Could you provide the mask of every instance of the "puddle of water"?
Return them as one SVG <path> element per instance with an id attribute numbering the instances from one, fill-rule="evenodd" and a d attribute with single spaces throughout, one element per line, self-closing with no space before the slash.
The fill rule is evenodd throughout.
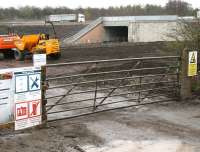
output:
<path id="1" fill-rule="evenodd" d="M 88 152 L 194 152 L 192 146 L 186 145 L 181 142 L 182 141 L 176 140 L 172 140 L 148 141 L 133 141 L 119 140 L 115 140 L 101 147 L 88 146 L 84 146 L 83 149 Z"/>

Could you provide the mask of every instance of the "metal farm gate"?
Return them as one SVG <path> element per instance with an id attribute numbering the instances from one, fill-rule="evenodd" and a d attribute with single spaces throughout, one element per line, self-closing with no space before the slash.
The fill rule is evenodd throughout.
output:
<path id="1" fill-rule="evenodd" d="M 171 101 L 175 100 L 179 98 L 179 74 L 180 56 L 165 56 L 163 57 L 150 57 L 136 58 L 116 59 L 92 61 L 77 62 L 54 64 L 46 65 L 46 80 L 43 81 L 48 83 L 48 89 L 47 89 L 44 97 L 47 101 L 46 110 L 48 121 L 52 121 L 56 120 L 76 117 L 95 113 L 136 106 Z"/>

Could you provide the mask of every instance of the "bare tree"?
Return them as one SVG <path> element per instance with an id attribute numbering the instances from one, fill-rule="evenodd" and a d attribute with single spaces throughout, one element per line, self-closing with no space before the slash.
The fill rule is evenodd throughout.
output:
<path id="1" fill-rule="evenodd" d="M 184 48 L 192 48 L 199 49 L 200 47 L 200 20 L 198 19 L 194 19 L 196 20 L 179 20 L 177 24 L 177 27 L 173 29 L 171 33 L 167 35 L 174 41 L 170 44 L 172 45 L 171 47 L 176 49 L 181 50 Z"/>
<path id="2" fill-rule="evenodd" d="M 170 14 L 174 15 L 175 14 L 181 16 L 191 15 L 193 14 L 193 10 L 191 4 L 188 3 L 184 1 L 180 0 L 169 0 L 166 4 L 165 9 L 166 7 L 166 11 Z"/>

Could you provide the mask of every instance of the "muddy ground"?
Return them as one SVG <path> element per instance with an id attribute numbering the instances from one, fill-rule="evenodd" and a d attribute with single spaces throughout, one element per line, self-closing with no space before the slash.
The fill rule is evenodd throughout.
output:
<path id="1" fill-rule="evenodd" d="M 146 106 L 141 106 L 96 114 L 72 119 L 68 119 L 57 121 L 48 122 L 46 127 L 38 129 L 31 129 L 19 132 L 14 132 L 9 129 L 1 129 L 0 134 L 0 152 L 162 152 L 200 152 L 200 113 L 199 109 L 200 103 L 200 99 L 192 99 L 187 101 L 172 101 L 167 103 L 150 105 Z M 136 45 L 118 46 L 98 48 L 73 48 L 73 47 L 63 50 L 61 59 L 57 61 L 48 60 L 48 63 L 54 63 L 76 61 L 91 60 L 115 58 L 138 57 L 149 56 L 168 55 L 175 54 L 172 52 L 163 51 L 163 44 L 158 45 Z M 17 62 L 11 59 L 9 60 L 1 60 L 0 62 L 1 68 L 21 66 L 31 66 L 33 61 L 27 60 L 24 62 Z M 111 101 L 115 101 L 117 98 L 110 98 Z M 64 71 L 70 69 L 62 69 Z M 123 99 L 127 97 L 119 97 Z M 61 93 L 58 89 L 57 91 Z"/>
<path id="2" fill-rule="evenodd" d="M 57 60 L 48 59 L 47 63 L 49 64 L 56 63 L 67 62 L 88 61 L 96 60 L 115 59 L 126 58 L 145 57 L 166 56 L 175 55 L 177 54 L 176 50 L 171 50 L 167 49 L 167 44 L 162 42 L 156 42 L 158 43 L 141 44 L 137 44 L 127 43 L 122 45 L 117 43 L 113 44 L 109 46 L 105 45 L 100 47 L 96 47 L 94 46 L 90 47 L 84 46 L 85 47 L 68 46 L 62 47 L 61 54 L 61 59 Z M 13 67 L 28 66 L 32 65 L 32 61 L 30 59 L 20 62 L 13 59 L 0 59 L 0 68 Z"/>
<path id="3" fill-rule="evenodd" d="M 41 129 L 35 129 L 24 131 L 20 133 L 5 132 L 1 131 L 0 142 L 0 148 L 1 152 L 134 152 L 200 152 L 200 125 L 199 121 L 200 115 L 199 108 L 200 104 L 200 100 L 190 101 L 184 102 L 174 102 L 166 104 L 159 104 L 126 109 L 103 113 L 85 117 L 48 123 L 46 127 Z"/>

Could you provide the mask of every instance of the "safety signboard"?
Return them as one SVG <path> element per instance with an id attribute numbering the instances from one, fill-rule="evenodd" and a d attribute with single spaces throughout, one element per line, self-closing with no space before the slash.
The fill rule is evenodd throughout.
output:
<path id="1" fill-rule="evenodd" d="M 0 124 L 3 124 L 11 122 L 12 120 L 13 110 L 12 112 L 13 107 L 13 103 L 12 96 L 13 98 L 12 89 L 12 73 L 9 71 L 4 70 L 0 70 Z"/>
<path id="2" fill-rule="evenodd" d="M 29 75 L 29 90 L 31 91 L 40 90 L 40 82 L 41 74 L 40 73 L 38 74 L 39 73 L 35 73 L 37 74 Z"/>
<path id="3" fill-rule="evenodd" d="M 40 116 L 41 114 L 41 101 L 39 100 L 35 101 L 30 101 L 29 104 L 29 117 L 31 117 Z"/>
<path id="4" fill-rule="evenodd" d="M 39 100 L 35 101 L 26 102 L 16 103 L 15 110 L 15 130 L 23 129 L 26 128 L 35 126 L 41 124 L 41 101 Z"/>
<path id="5" fill-rule="evenodd" d="M 27 119 L 28 117 L 28 103 L 27 102 L 23 102 L 21 103 L 17 103 L 15 108 L 16 112 L 15 110 L 16 117 L 16 120 Z"/>
<path id="6" fill-rule="evenodd" d="M 27 82 L 28 84 L 28 79 L 27 75 L 20 75 L 16 77 L 15 80 L 16 84 L 15 87 L 16 93 L 24 92 L 28 91 L 27 85 L 28 87 Z"/>
<path id="7" fill-rule="evenodd" d="M 188 76 L 193 76 L 197 75 L 197 51 L 192 51 L 190 52 L 189 53 L 188 68 Z"/>
<path id="8" fill-rule="evenodd" d="M 47 61 L 46 57 L 47 59 L 46 54 L 34 54 L 33 57 L 33 62 L 35 67 L 39 67 L 45 65 L 46 65 L 46 59 Z"/>
<path id="9" fill-rule="evenodd" d="M 15 82 L 15 92 L 14 96 L 15 110 L 15 130 L 25 129 L 26 128 L 41 124 L 41 97 L 41 70 L 38 66 L 38 68 L 34 67 L 29 68 L 31 69 L 18 69 L 20 70 L 14 72 Z"/>

